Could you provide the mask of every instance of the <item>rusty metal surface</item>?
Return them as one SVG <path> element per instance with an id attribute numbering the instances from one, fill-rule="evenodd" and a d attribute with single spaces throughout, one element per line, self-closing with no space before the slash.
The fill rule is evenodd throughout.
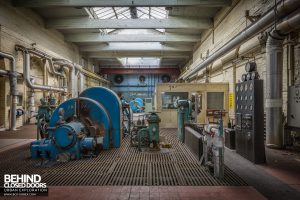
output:
<path id="1" fill-rule="evenodd" d="M 102 151 L 98 157 L 94 158 L 90 158 L 58 164 L 48 168 L 37 166 L 38 162 L 30 159 L 30 154 L 28 145 L 4 152 L 0 154 L 0 177 L 7 173 L 28 174 L 40 174 L 44 182 L 51 186 L 72 186 L 123 185 L 142 185 L 146 186 L 165 185 L 173 186 L 177 185 L 206 186 L 235 186 L 246 185 L 246 183 L 229 169 L 225 166 L 225 177 L 222 181 L 215 178 L 200 164 L 187 147 L 176 139 L 176 129 L 161 129 L 161 135 L 165 136 L 166 140 L 172 144 L 172 149 L 163 149 L 159 152 L 140 152 L 135 148 L 129 146 L 129 138 L 125 138 L 120 149 L 114 149 L 106 151 Z M 0 186 L 4 180 L 1 179 Z"/>

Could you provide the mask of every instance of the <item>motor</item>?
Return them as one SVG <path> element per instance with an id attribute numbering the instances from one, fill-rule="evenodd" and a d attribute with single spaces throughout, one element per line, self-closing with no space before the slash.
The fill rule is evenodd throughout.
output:
<path id="1" fill-rule="evenodd" d="M 123 120 L 123 132 L 124 136 L 129 134 L 131 130 L 132 118 L 132 114 L 129 104 L 124 98 L 122 95 L 120 98 L 122 106 Z"/>
<path id="2" fill-rule="evenodd" d="M 192 101 L 190 100 L 179 100 L 179 99 L 174 102 L 174 107 L 177 108 L 177 118 L 178 124 L 177 135 L 178 139 L 182 142 L 184 142 L 185 134 L 184 135 L 185 128 L 185 124 L 192 121 Z"/>
<path id="3" fill-rule="evenodd" d="M 148 148 L 151 150 L 159 150 L 159 140 L 160 136 L 159 131 L 159 124 L 161 120 L 157 114 L 156 112 L 151 112 L 148 116 L 147 118 L 148 126 L 144 125 L 141 125 L 135 126 L 134 130 L 132 134 L 134 134 L 132 144 L 133 142 L 133 146 L 136 146 L 141 152 L 142 148 Z"/>
<path id="4" fill-rule="evenodd" d="M 142 99 L 141 98 L 137 98 L 131 101 L 130 102 L 130 107 L 134 114 L 135 113 L 140 113 L 144 112 L 144 103 Z"/>
<path id="5" fill-rule="evenodd" d="M 48 96 L 50 97 L 41 98 L 40 100 L 41 104 L 38 108 L 38 111 L 36 116 L 37 134 L 37 139 L 39 139 L 39 135 L 42 139 L 43 138 L 47 137 L 48 133 L 47 128 L 48 128 L 48 124 L 52 115 L 52 114 L 56 107 L 56 99 L 52 96 Z"/>
<path id="6" fill-rule="evenodd" d="M 103 87 L 91 87 L 81 93 L 78 98 L 73 98 L 66 101 L 59 105 L 53 112 L 50 118 L 47 129 L 48 133 L 45 138 L 31 142 L 31 157 L 34 159 L 40 158 L 44 160 L 48 160 L 55 161 L 63 159 L 71 160 L 75 159 L 79 159 L 85 156 L 94 156 L 98 154 L 101 149 L 108 149 L 112 147 L 119 148 L 121 143 L 122 135 L 122 129 L 121 124 L 122 120 L 121 111 L 122 108 L 121 103 L 117 95 L 110 89 Z"/>

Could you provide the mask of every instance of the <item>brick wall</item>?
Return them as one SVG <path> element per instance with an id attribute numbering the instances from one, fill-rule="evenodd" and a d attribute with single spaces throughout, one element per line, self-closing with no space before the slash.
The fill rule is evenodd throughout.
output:
<path id="1" fill-rule="evenodd" d="M 256 15 L 263 14 L 274 5 L 274 0 L 254 0 L 250 1 L 246 0 L 234 0 L 232 8 L 222 8 L 217 14 L 214 19 L 214 29 L 205 31 L 202 35 L 201 41 L 197 46 L 194 52 L 192 61 L 187 64 L 184 68 L 193 68 L 198 63 L 202 62 L 201 58 L 205 58 L 207 55 L 211 55 L 222 46 L 240 32 L 252 23 L 245 17 L 245 10 L 249 10 L 250 15 Z M 191 82 L 204 82 L 207 80 L 210 82 L 224 82 L 229 83 L 229 93 L 235 93 L 234 87 L 235 83 L 239 82 L 243 73 L 245 73 L 244 66 L 249 61 L 255 61 L 257 64 L 257 68 L 261 79 L 266 80 L 266 61 L 265 46 L 260 46 L 258 35 L 251 39 L 240 47 L 241 48 L 234 51 L 241 52 L 243 48 L 247 48 L 247 45 L 254 46 L 242 55 L 246 58 L 241 59 L 241 55 L 237 53 L 236 57 L 230 59 L 225 61 L 224 58 L 229 56 L 232 52 L 224 56 L 213 64 L 212 66 L 216 63 L 221 63 L 217 70 L 212 70 L 213 67 L 207 66 L 210 70 L 207 76 L 203 75 L 203 70 L 198 73 L 199 78 Z M 283 109 L 286 114 L 287 111 L 287 88 L 288 84 L 287 82 L 288 78 L 287 57 L 287 47 L 285 43 L 283 58 L 284 62 L 283 77 L 283 100 L 284 104 Z M 230 117 L 234 118 L 234 108 L 229 111 Z"/>
<path id="2" fill-rule="evenodd" d="M 11 6 L 8 1 L 0 0 L 0 51 L 12 54 L 16 56 L 17 72 L 23 73 L 23 57 L 21 52 L 17 53 L 15 50 L 15 45 L 22 45 L 26 47 L 34 47 L 54 57 L 66 59 L 79 64 L 81 58 L 82 58 L 76 45 L 64 41 L 64 36 L 58 31 L 45 28 L 45 24 L 43 19 L 31 10 L 26 8 L 16 8 Z M 51 75 L 47 70 L 48 64 L 39 58 L 32 57 L 31 62 L 31 75 L 34 79 L 36 84 L 44 84 L 57 87 L 59 86 L 59 81 L 57 77 Z M 9 128 L 9 110 L 10 106 L 9 87 L 9 83 L 8 78 L 1 77 L 0 80 L 0 127 Z M 23 81 L 19 79 L 17 89 L 23 97 L 23 99 L 19 107 L 27 110 L 28 104 L 28 96 L 30 92 Z M 40 103 L 39 99 L 45 95 L 49 95 L 48 92 L 35 91 L 35 102 L 36 108 Z M 0 59 L 0 69 L 9 69 L 10 64 L 8 60 Z M 17 118 L 17 127 L 22 126 L 26 121 L 26 116 Z M 86 87 L 97 85 L 99 85 L 99 81 L 87 80 Z M 87 68 L 91 68 L 93 61 L 89 61 Z M 61 96 L 57 93 L 53 94 L 60 100 Z M 46 69 L 46 74 L 43 70 Z"/>

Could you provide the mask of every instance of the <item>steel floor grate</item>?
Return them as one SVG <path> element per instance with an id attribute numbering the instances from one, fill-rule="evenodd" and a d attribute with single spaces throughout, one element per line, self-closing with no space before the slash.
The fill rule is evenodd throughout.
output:
<path id="1" fill-rule="evenodd" d="M 102 151 L 96 158 L 91 158 L 68 162 L 64 163 L 60 163 L 49 168 L 44 168 L 36 165 L 39 163 L 30 159 L 29 147 L 26 145 L 0 154 L 0 168 L 1 178 L 5 174 L 40 174 L 42 177 L 42 181 L 51 186 L 74 185 L 82 186 L 95 185 L 142 185 L 149 186 L 162 185 L 173 186 L 177 185 L 198 186 L 237 186 L 246 185 L 246 183 L 227 167 L 225 167 L 225 177 L 222 181 L 215 178 L 200 164 L 187 147 L 176 139 L 176 129 L 162 129 L 161 134 L 166 140 L 172 144 L 172 148 L 168 149 L 164 149 L 160 152 L 140 152 L 135 148 L 129 146 L 129 138 L 125 138 L 120 149 L 114 149 L 106 151 Z M 0 184 L 4 183 L 2 178 Z"/>

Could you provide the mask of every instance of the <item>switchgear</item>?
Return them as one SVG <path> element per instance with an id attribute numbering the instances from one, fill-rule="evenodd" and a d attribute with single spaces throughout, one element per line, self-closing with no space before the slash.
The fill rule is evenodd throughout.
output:
<path id="1" fill-rule="evenodd" d="M 264 116 L 263 93 L 263 80 L 255 79 L 259 76 L 253 76 L 252 78 L 246 79 L 242 78 L 243 82 L 236 84 L 236 93 L 235 97 L 236 113 L 236 152 L 249 160 L 254 163 L 265 163 L 264 134 Z M 249 74 L 254 72 L 248 72 Z"/>

